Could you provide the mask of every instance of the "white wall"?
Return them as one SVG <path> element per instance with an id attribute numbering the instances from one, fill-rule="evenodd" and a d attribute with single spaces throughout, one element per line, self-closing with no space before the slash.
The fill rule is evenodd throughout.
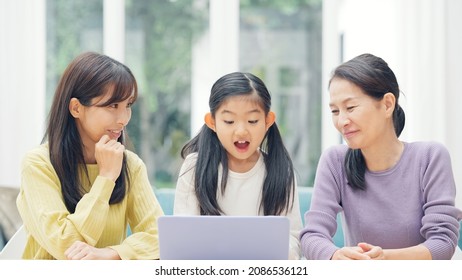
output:
<path id="1" fill-rule="evenodd" d="M 0 0 L 0 101 L 1 105 L 0 114 L 0 122 L 1 126 L 0 139 L 0 186 L 19 186 L 20 180 L 19 168 L 21 159 L 26 151 L 40 143 L 44 132 L 45 108 L 45 64 L 46 53 L 45 44 L 45 0 L 22 0 L 10 1 Z"/>
<path id="2" fill-rule="evenodd" d="M 445 89 L 440 89 L 440 91 L 445 90 L 446 94 L 445 103 L 445 111 L 444 118 L 447 123 L 445 134 L 445 141 L 451 153 L 454 173 L 458 187 L 458 198 L 457 202 L 459 207 L 462 208 L 462 126 L 460 122 L 462 101 L 461 87 L 462 73 L 461 69 L 462 61 L 462 20 L 461 16 L 462 12 L 462 1 L 456 0 L 448 0 L 446 4 L 445 26 L 447 27 L 446 33 L 447 35 L 445 49 L 444 65 L 445 69 Z"/>
<path id="3" fill-rule="evenodd" d="M 458 174 L 462 168 L 462 150 L 461 145 L 462 135 L 456 114 L 459 106 L 462 105 L 458 87 L 458 79 L 462 77 L 459 69 L 462 62 L 462 38 L 460 34 L 462 1 L 454 0 L 324 0 L 324 21 L 335 18 L 329 27 L 324 29 L 324 43 L 334 42 L 332 46 L 325 45 L 323 57 L 338 57 L 340 45 L 338 38 L 341 33 L 344 37 L 344 61 L 362 53 L 368 52 L 384 58 L 395 72 L 403 94 L 400 99 L 406 114 L 406 125 L 401 138 L 406 141 L 427 140 L 439 141 L 447 146 L 452 155 L 452 161 L 458 190 L 457 205 L 462 207 L 462 175 Z M 326 137 L 323 143 L 325 147 L 338 140 L 329 129 L 322 135 Z M 328 76 L 335 66 L 330 59 L 328 64 L 324 64 L 324 74 Z M 324 119 L 330 120 L 330 115 L 325 105 Z M 324 77 L 324 81 L 326 89 L 328 77 Z"/>
<path id="4" fill-rule="evenodd" d="M 342 31 L 340 27 L 339 18 L 340 12 L 343 6 L 343 0 L 323 0 L 323 10 L 322 23 L 323 27 L 322 42 L 323 47 L 322 56 L 322 97 L 322 148 L 324 149 L 341 142 L 341 137 L 335 129 L 332 123 L 330 110 L 328 105 L 329 103 L 328 92 L 327 87 L 331 72 L 334 68 L 342 62 L 340 52 L 341 47 L 340 40 L 340 35 Z"/>

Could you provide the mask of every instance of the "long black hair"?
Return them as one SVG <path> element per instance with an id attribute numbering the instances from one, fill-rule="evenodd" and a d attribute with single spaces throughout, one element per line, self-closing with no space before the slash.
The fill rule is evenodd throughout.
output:
<path id="1" fill-rule="evenodd" d="M 134 92 L 134 99 L 137 99 L 137 83 L 130 69 L 121 63 L 105 55 L 92 52 L 87 52 L 78 56 L 67 66 L 57 86 L 50 111 L 45 135 L 42 142 L 48 141 L 50 158 L 52 164 L 59 178 L 63 197 L 66 207 L 70 213 L 74 213 L 77 204 L 84 194 L 81 178 L 82 172 L 88 177 L 88 171 L 84 162 L 83 145 L 74 119 L 69 110 L 69 103 L 72 98 L 77 98 L 83 106 L 92 106 L 91 102 L 93 98 L 104 95 L 110 90 L 112 95 L 101 107 L 128 99 Z M 129 183 L 127 161 L 124 153 L 121 173 L 116 182 L 109 203 L 114 204 L 122 201 L 125 196 Z M 127 135 L 125 129 L 118 141 L 125 145 Z"/>
<path id="2" fill-rule="evenodd" d="M 347 80 L 362 89 L 365 94 L 377 100 L 381 100 L 386 93 L 392 93 L 395 97 L 396 101 L 393 113 L 393 123 L 396 135 L 399 137 L 405 125 L 405 113 L 398 103 L 400 92 L 399 86 L 395 74 L 388 65 L 382 58 L 367 53 L 358 56 L 342 64 L 335 69 L 329 83 L 335 78 Z M 366 189 L 365 178 L 366 165 L 364 157 L 360 149 L 353 149 L 349 148 L 346 155 L 344 163 L 345 168 L 349 185 L 354 188 L 364 190 Z"/>
<path id="3" fill-rule="evenodd" d="M 227 153 L 214 131 L 204 124 L 199 133 L 182 148 L 181 155 L 184 159 L 190 153 L 198 152 L 198 157 L 195 167 L 195 190 L 199 203 L 201 215 L 221 215 L 221 211 L 217 201 L 218 184 L 221 186 L 221 192 L 225 191 L 228 175 L 228 160 Z M 274 123 L 268 130 L 260 146 L 263 155 L 267 173 L 262 190 L 262 199 L 260 207 L 265 215 L 279 215 L 290 209 L 293 205 L 295 186 L 293 163 L 284 145 L 276 123 Z M 269 92 L 262 80 L 250 73 L 235 72 L 226 75 L 217 80 L 212 87 L 209 102 L 210 111 L 213 118 L 221 105 L 230 97 L 235 96 L 258 94 L 258 104 L 264 109 L 266 116 L 270 111 L 271 97 Z M 221 182 L 219 182 L 218 174 L 220 162 L 223 169 Z"/>

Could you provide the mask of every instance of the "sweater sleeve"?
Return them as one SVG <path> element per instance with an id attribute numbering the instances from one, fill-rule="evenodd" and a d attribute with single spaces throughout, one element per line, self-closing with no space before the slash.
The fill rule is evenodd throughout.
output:
<path id="1" fill-rule="evenodd" d="M 159 259 L 158 229 L 157 224 L 157 219 L 164 214 L 162 209 L 154 193 L 151 185 L 149 181 L 145 165 L 140 158 L 132 154 L 132 164 L 130 164 L 130 187 L 128 196 L 127 211 L 127 215 L 132 234 L 128 237 L 119 245 L 111 246 L 112 249 L 116 250 L 122 259 Z"/>
<path id="2" fill-rule="evenodd" d="M 456 188 L 452 171 L 450 154 L 444 146 L 434 143 L 423 156 L 425 155 L 424 164 L 421 171 L 423 174 L 422 179 L 424 206 L 423 204 L 424 216 L 422 219 L 422 224 L 421 233 L 425 238 L 424 246 L 428 248 L 431 253 L 433 259 L 451 259 L 457 245 L 459 234 L 460 221 L 462 217 L 462 211 L 455 207 L 455 202 Z"/>
<path id="3" fill-rule="evenodd" d="M 194 167 L 197 160 L 197 154 L 189 154 L 186 158 L 181 168 L 177 182 L 175 193 L 174 206 L 174 215 L 200 215 L 199 203 L 196 196 L 195 192 L 194 183 Z"/>
<path id="4" fill-rule="evenodd" d="M 339 168 L 341 165 L 341 161 L 338 157 L 336 149 L 331 148 L 325 151 L 320 158 L 317 169 L 310 208 L 305 214 L 305 227 L 300 233 L 302 252 L 307 259 L 316 260 L 329 260 L 337 249 L 333 242 L 333 236 L 335 235 L 337 228 L 336 216 L 342 210 L 341 205 L 340 184 L 343 182 Z"/>
<path id="5" fill-rule="evenodd" d="M 77 205 L 74 213 L 70 214 L 63 201 L 58 177 L 48 160 L 38 153 L 29 153 L 24 159 L 22 163 L 21 183 L 20 192 L 17 199 L 17 207 L 25 226 L 28 231 L 40 245 L 56 259 L 65 259 L 64 251 L 78 240 L 83 241 L 94 246 L 102 234 L 103 227 L 97 225 L 105 224 L 109 208 L 108 202 L 115 184 L 110 180 L 103 177 L 97 177 L 89 193 L 85 194 Z"/>

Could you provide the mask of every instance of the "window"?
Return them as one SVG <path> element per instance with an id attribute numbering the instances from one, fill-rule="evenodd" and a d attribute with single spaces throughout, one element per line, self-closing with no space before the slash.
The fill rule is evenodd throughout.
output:
<path id="1" fill-rule="evenodd" d="M 321 80 L 322 70 L 321 66 L 322 48 L 322 1 L 299 1 L 291 0 L 283 1 L 241 0 L 240 19 L 240 70 L 251 72 L 263 79 L 272 95 L 273 103 L 272 107 L 277 116 L 277 123 L 280 129 L 287 147 L 292 157 L 298 175 L 299 185 L 312 186 L 317 164 L 321 151 Z"/>
<path id="2" fill-rule="evenodd" d="M 84 51 L 91 51 L 102 52 L 103 42 L 103 0 L 76 0 L 72 1 L 64 0 L 46 0 L 47 30 L 47 78 L 46 85 L 47 107 L 46 111 L 48 112 L 58 82 L 65 68 L 74 57 Z"/>
<path id="3" fill-rule="evenodd" d="M 126 18 L 126 63 L 133 71 L 139 83 L 140 93 L 139 99 L 134 107 L 132 119 L 128 127 L 129 133 L 137 152 L 147 165 L 149 175 L 155 187 L 174 187 L 182 161 L 180 154 L 183 144 L 190 138 L 191 132 L 190 128 L 192 68 L 192 50 L 198 39 L 208 27 L 208 1 L 192 1 L 188 0 L 168 1 L 134 1 L 127 1 Z"/>
<path id="4" fill-rule="evenodd" d="M 133 72 L 139 84 L 140 97 L 133 108 L 133 114 L 128 129 L 135 150 L 146 163 L 152 184 L 157 188 L 174 187 L 182 161 L 180 152 L 183 145 L 194 133 L 191 127 L 192 103 L 208 104 L 208 92 L 199 96 L 192 94 L 193 80 L 197 76 L 194 65 L 202 63 L 202 57 L 208 53 L 201 46 L 208 43 L 210 5 L 209 0 L 177 0 L 173 1 L 125 0 L 125 63 Z M 322 0 L 288 0 L 276 1 L 254 0 L 240 0 L 238 70 L 251 72 L 263 79 L 272 95 L 278 123 L 298 174 L 299 185 L 312 185 L 317 163 L 321 150 L 321 66 Z M 58 79 L 71 59 L 83 51 L 103 52 L 103 0 L 47 0 L 47 106 L 49 107 Z"/>

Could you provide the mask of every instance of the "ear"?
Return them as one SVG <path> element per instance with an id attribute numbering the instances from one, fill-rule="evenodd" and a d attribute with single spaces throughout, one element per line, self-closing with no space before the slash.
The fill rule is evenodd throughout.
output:
<path id="1" fill-rule="evenodd" d="M 211 113 L 209 112 L 205 114 L 204 119 L 205 123 L 211 130 L 215 131 L 215 121 Z"/>
<path id="2" fill-rule="evenodd" d="M 394 95 L 390 92 L 389 92 L 385 94 L 382 100 L 383 103 L 385 107 L 385 112 L 387 117 L 392 117 L 393 113 L 396 103 L 396 99 Z"/>
<path id="3" fill-rule="evenodd" d="M 266 124 L 266 130 L 268 130 L 274 123 L 276 119 L 276 116 L 274 112 L 272 111 L 270 111 L 267 115 L 265 120 Z"/>
<path id="4" fill-rule="evenodd" d="M 70 102 L 69 103 L 69 110 L 71 115 L 75 118 L 79 118 L 81 112 L 82 106 L 82 105 L 80 102 L 77 98 L 71 98 Z"/>

